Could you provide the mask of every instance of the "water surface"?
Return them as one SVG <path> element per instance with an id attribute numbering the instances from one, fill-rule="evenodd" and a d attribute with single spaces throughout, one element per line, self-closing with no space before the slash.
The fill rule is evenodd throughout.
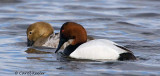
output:
<path id="1" fill-rule="evenodd" d="M 0 75 L 7 76 L 11 76 L 15 75 L 15 72 L 26 71 L 44 72 L 43 76 L 83 76 L 81 75 L 88 76 L 98 76 L 96 75 L 103 76 L 133 76 L 137 75 L 142 76 L 156 76 L 160 75 L 160 50 L 159 52 L 160 46 L 160 1 L 158 0 L 112 0 L 108 1 L 104 0 L 68 0 L 70 1 L 64 0 L 5 0 L 1 0 L 0 3 L 0 63 L 1 67 L 0 68 Z M 90 35 L 97 39 L 101 38 L 108 39 L 114 41 L 119 44 L 124 46 L 133 51 L 133 52 L 138 59 L 137 61 L 88 61 L 67 59 L 59 57 L 54 53 L 55 49 L 47 48 L 37 48 L 27 47 L 26 42 L 26 29 L 29 25 L 38 21 L 44 21 L 49 23 L 55 28 L 55 32 L 59 32 L 61 25 L 65 22 L 69 21 L 73 21 L 83 25 L 86 29 L 89 36 Z"/>

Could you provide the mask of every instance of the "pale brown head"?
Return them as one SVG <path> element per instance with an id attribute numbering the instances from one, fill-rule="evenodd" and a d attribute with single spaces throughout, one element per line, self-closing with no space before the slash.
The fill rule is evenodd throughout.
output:
<path id="1" fill-rule="evenodd" d="M 62 45 L 70 39 L 73 39 L 73 42 L 69 45 L 73 45 L 85 43 L 87 40 L 87 35 L 86 31 L 83 27 L 82 25 L 72 22 L 67 22 L 63 24 L 60 30 L 60 39 L 58 47 L 56 51 L 56 52 L 60 49 Z"/>
<path id="2" fill-rule="evenodd" d="M 27 45 L 30 46 L 34 45 L 35 42 L 40 41 L 40 39 L 43 40 L 41 39 L 46 38 L 50 36 L 54 31 L 53 27 L 48 23 L 44 22 L 37 22 L 32 24 L 27 28 L 26 35 L 27 33 L 27 38 L 28 42 L 27 40 Z"/>

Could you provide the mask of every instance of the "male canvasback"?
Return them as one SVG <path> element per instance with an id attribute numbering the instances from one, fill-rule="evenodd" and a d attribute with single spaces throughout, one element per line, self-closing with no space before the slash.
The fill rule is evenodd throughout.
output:
<path id="1" fill-rule="evenodd" d="M 70 45 L 69 45 L 64 49 L 63 54 L 69 56 L 73 58 L 80 59 L 86 59 L 97 60 L 101 59 L 118 60 L 135 60 L 136 58 L 133 54 L 132 52 L 125 48 L 121 46 L 120 46 L 114 42 L 104 39 L 98 39 L 92 40 L 87 42 L 87 35 L 86 31 L 83 27 L 82 25 L 72 22 L 67 22 L 63 24 L 60 30 L 60 39 L 58 47 L 55 52 L 55 53 L 58 52 L 58 51 L 64 43 L 71 39 L 73 40 L 71 44 L 70 42 Z"/>
<path id="2" fill-rule="evenodd" d="M 37 46 L 35 47 L 43 46 L 47 47 L 56 48 L 58 47 L 59 37 L 60 36 L 59 33 L 54 34 L 56 33 L 54 33 L 54 29 L 49 23 L 43 22 L 38 22 L 31 24 L 27 29 L 27 46 Z M 65 43 L 63 43 L 65 44 L 61 47 L 64 48 L 71 43 L 72 40 L 70 40 Z M 88 37 L 88 40 L 91 40 L 92 38 L 93 37 Z"/>

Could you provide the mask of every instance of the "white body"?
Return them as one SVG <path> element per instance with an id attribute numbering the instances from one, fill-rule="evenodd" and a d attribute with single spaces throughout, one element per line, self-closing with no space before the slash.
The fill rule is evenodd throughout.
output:
<path id="1" fill-rule="evenodd" d="M 57 48 L 58 46 L 60 34 L 59 33 L 55 35 L 55 34 L 50 35 L 47 40 L 42 46 L 54 48 Z M 63 49 L 71 43 L 72 41 L 71 40 L 66 42 L 65 42 L 63 46 L 62 45 L 62 49 Z"/>
<path id="2" fill-rule="evenodd" d="M 98 59 L 107 59 L 114 60 L 118 59 L 120 54 L 123 53 L 127 52 L 127 51 L 120 48 L 114 45 L 119 45 L 111 41 L 104 39 L 95 39 L 97 40 L 92 40 L 85 43 L 79 46 L 75 51 L 70 54 L 70 57 L 80 59 L 89 59 L 93 60 Z"/>

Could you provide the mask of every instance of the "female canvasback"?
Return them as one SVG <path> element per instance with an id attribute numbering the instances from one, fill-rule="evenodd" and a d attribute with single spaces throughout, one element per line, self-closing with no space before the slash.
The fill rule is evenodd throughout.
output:
<path id="1" fill-rule="evenodd" d="M 39 46 L 37 47 L 42 46 L 54 48 L 57 48 L 59 40 L 59 35 L 60 37 L 59 33 L 54 34 L 56 33 L 54 33 L 54 29 L 49 23 L 43 22 L 38 22 L 31 24 L 27 29 L 27 46 L 37 46 L 35 47 Z M 71 43 L 72 40 L 71 40 L 69 42 L 68 40 L 65 44 L 64 42 L 64 45 L 61 47 L 64 48 Z M 88 37 L 88 40 L 92 39 L 92 37 Z"/>
<path id="2" fill-rule="evenodd" d="M 73 58 L 80 59 L 86 59 L 97 60 L 101 59 L 118 60 L 135 60 L 136 58 L 133 54 L 132 52 L 125 48 L 111 41 L 104 39 L 98 39 L 92 40 L 87 42 L 87 35 L 86 31 L 83 27 L 82 25 L 72 22 L 67 22 L 63 24 L 60 30 L 60 39 L 58 47 L 55 52 L 55 53 L 58 52 L 58 51 L 64 43 L 71 39 L 74 40 L 69 44 L 71 45 L 69 45 L 64 49 L 63 54 L 69 56 Z"/>

